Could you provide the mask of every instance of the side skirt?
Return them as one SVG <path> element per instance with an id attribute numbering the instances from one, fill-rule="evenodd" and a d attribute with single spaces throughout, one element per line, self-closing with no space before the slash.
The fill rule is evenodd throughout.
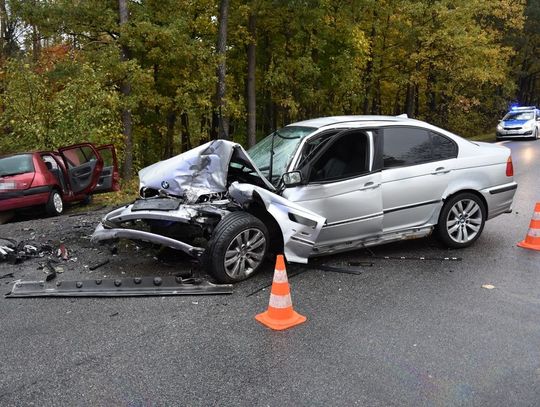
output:
<path id="1" fill-rule="evenodd" d="M 427 226 L 429 227 L 415 228 L 411 230 L 390 233 L 386 235 L 381 235 L 371 238 L 354 240 L 321 246 L 316 246 L 313 251 L 310 257 L 314 257 L 359 249 L 363 248 L 397 241 L 421 238 L 428 236 L 433 232 L 435 226 Z"/>

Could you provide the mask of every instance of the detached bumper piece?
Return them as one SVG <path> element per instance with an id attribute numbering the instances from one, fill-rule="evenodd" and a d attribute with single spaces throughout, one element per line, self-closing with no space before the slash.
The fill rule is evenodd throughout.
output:
<path id="1" fill-rule="evenodd" d="M 58 281 L 54 287 L 47 287 L 44 281 L 16 281 L 10 293 L 4 295 L 8 298 L 47 297 L 117 297 L 150 296 L 193 295 L 232 294 L 233 289 L 231 284 L 223 284 L 217 285 L 203 279 L 193 278 L 183 279 L 179 277 L 138 277 L 134 278 L 85 280 L 73 281 Z"/>

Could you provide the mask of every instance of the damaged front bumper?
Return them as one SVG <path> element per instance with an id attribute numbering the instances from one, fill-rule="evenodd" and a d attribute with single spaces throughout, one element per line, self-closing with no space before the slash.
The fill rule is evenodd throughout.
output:
<path id="1" fill-rule="evenodd" d="M 141 230 L 135 227 L 136 221 L 177 223 L 201 227 L 201 231 L 213 219 L 215 223 L 230 211 L 222 209 L 215 205 L 204 204 L 196 205 L 184 205 L 178 200 L 171 198 L 162 199 L 158 198 L 137 201 L 133 204 L 115 210 L 107 214 L 102 221 L 96 228 L 91 238 L 91 242 L 104 242 L 122 238 L 142 241 L 163 246 L 182 251 L 194 257 L 199 257 L 204 253 L 205 248 L 192 245 L 175 238 L 165 236 L 151 231 Z"/>
<path id="2" fill-rule="evenodd" d="M 170 238 L 149 232 L 131 229 L 117 228 L 106 229 L 103 224 L 99 224 L 96 228 L 92 237 L 92 242 L 95 242 L 111 240 L 122 238 L 138 240 L 168 247 L 173 249 L 180 250 L 195 257 L 201 256 L 204 252 L 204 248 L 192 246 L 188 244 L 175 239 Z"/>
<path id="3" fill-rule="evenodd" d="M 314 253 L 314 245 L 326 219 L 260 187 L 234 182 L 228 190 L 229 199 L 224 199 L 195 204 L 183 204 L 180 199 L 162 197 L 138 200 L 133 204 L 115 210 L 106 215 L 91 237 L 92 242 L 100 242 L 123 238 L 144 241 L 182 251 L 194 257 L 202 257 L 206 248 L 188 242 L 197 242 L 197 239 L 186 239 L 176 236 L 164 236 L 168 233 L 156 233 L 152 230 L 141 230 L 136 223 L 141 222 L 146 225 L 156 223 L 178 225 L 187 229 L 194 227 L 201 232 L 202 239 L 209 240 L 216 225 L 229 213 L 240 210 L 251 203 L 258 202 L 278 224 L 284 246 L 283 251 L 288 261 L 299 263 L 307 263 L 308 257 Z"/>

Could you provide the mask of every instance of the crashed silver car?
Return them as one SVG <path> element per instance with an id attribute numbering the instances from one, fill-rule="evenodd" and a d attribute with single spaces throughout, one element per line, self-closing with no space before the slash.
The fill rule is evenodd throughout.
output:
<path id="1" fill-rule="evenodd" d="M 517 185 L 513 180 L 513 168 L 509 149 L 503 146 L 469 141 L 427 123 L 402 117 L 378 116 L 345 116 L 314 119 L 292 124 L 272 133 L 247 152 L 239 144 L 222 140 L 213 141 L 169 159 L 140 170 L 140 199 L 127 206 L 108 213 L 92 235 L 93 242 L 120 238 L 137 239 L 177 249 L 201 259 L 207 269 L 219 282 L 235 282 L 245 279 L 257 271 L 268 254 L 283 252 L 289 262 L 307 263 L 310 257 L 336 253 L 399 240 L 424 237 L 435 231 L 442 242 L 453 249 L 469 246 L 480 236 L 486 220 L 510 211 Z"/>

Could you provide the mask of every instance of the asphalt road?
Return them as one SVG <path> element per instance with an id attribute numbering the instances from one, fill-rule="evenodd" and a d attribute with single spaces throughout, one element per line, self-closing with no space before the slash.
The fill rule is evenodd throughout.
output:
<path id="1" fill-rule="evenodd" d="M 461 261 L 396 260 L 372 259 L 363 251 L 325 258 L 325 264 L 342 266 L 351 261 L 373 261 L 373 267 L 360 267 L 361 275 L 326 272 L 313 268 L 291 278 L 294 309 L 308 317 L 307 323 L 283 332 L 269 331 L 252 318 L 268 307 L 268 290 L 249 295 L 272 280 L 272 269 L 236 286 L 232 296 L 83 299 L 0 299 L 0 406 L 405 406 L 540 406 L 540 253 L 515 247 L 525 237 L 535 202 L 540 200 L 540 141 L 517 141 L 504 144 L 512 149 L 518 188 L 513 212 L 489 221 L 480 240 L 467 250 L 447 251 L 430 238 L 373 248 L 377 256 L 461 257 Z M 152 275 L 169 272 L 143 251 L 128 254 L 142 272 Z M 122 252 L 111 263 L 110 273 L 120 273 Z M 22 231 L 34 223 L 30 221 L 19 224 Z M 289 267 L 290 276 L 301 270 Z M 10 269 L 3 264 L 0 274 Z M 495 289 L 481 288 L 490 283 Z"/>

